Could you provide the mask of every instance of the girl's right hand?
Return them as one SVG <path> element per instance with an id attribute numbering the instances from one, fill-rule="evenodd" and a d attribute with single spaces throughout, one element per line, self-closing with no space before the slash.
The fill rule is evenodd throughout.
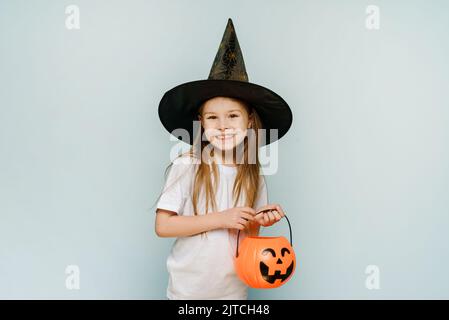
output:
<path id="1" fill-rule="evenodd" d="M 254 216 L 256 215 L 256 211 L 249 207 L 234 207 L 236 208 L 231 208 L 220 212 L 219 211 L 217 215 L 220 220 L 220 224 L 223 228 L 244 230 L 248 225 L 250 221 L 254 221 Z"/>

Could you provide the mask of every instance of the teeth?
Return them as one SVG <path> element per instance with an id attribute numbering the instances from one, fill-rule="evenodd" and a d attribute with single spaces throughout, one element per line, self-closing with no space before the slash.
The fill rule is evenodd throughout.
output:
<path id="1" fill-rule="evenodd" d="M 235 135 L 227 135 L 223 136 L 218 136 L 218 138 L 224 140 L 222 139 L 227 139 L 232 137 Z"/>

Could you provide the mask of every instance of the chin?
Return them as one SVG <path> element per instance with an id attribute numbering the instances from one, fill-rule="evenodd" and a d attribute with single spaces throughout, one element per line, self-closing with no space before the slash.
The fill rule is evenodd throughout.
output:
<path id="1" fill-rule="evenodd" d="M 235 145 L 234 144 L 230 145 L 218 145 L 214 143 L 213 144 L 214 148 L 221 151 L 229 151 L 229 152 L 235 148 Z"/>
<path id="2" fill-rule="evenodd" d="M 244 138 L 245 137 L 238 137 L 232 141 L 229 141 L 225 143 L 223 143 L 220 141 L 215 140 L 212 142 L 210 143 L 216 148 L 222 150 L 231 150 L 235 148 L 243 142 Z"/>

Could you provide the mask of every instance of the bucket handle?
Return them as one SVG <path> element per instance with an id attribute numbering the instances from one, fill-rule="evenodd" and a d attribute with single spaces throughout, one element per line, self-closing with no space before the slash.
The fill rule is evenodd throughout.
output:
<path id="1" fill-rule="evenodd" d="M 284 217 L 285 217 L 288 223 L 289 229 L 290 240 L 290 244 L 293 248 L 292 239 L 292 234 L 291 225 L 289 220 L 286 214 L 284 212 Z M 239 245 L 239 240 L 240 232 L 241 230 L 238 231 L 237 240 L 236 254 L 236 258 L 238 257 L 239 251 L 238 253 Z M 269 211 L 275 211 L 272 209 L 266 209 L 258 212 L 256 213 L 258 214 L 262 212 Z"/>

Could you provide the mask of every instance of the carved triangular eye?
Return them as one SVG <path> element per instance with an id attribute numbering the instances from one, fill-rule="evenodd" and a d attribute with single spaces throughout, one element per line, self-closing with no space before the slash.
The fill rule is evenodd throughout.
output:
<path id="1" fill-rule="evenodd" d="M 276 257 L 276 254 L 274 250 L 270 248 L 268 248 L 262 251 L 263 256 L 264 255 L 268 255 L 266 254 L 271 253 L 272 256 L 275 257 Z"/>
<path id="2" fill-rule="evenodd" d="M 284 257 L 285 253 L 286 252 L 290 254 L 290 251 L 286 248 L 282 248 L 281 253 L 282 257 Z"/>

